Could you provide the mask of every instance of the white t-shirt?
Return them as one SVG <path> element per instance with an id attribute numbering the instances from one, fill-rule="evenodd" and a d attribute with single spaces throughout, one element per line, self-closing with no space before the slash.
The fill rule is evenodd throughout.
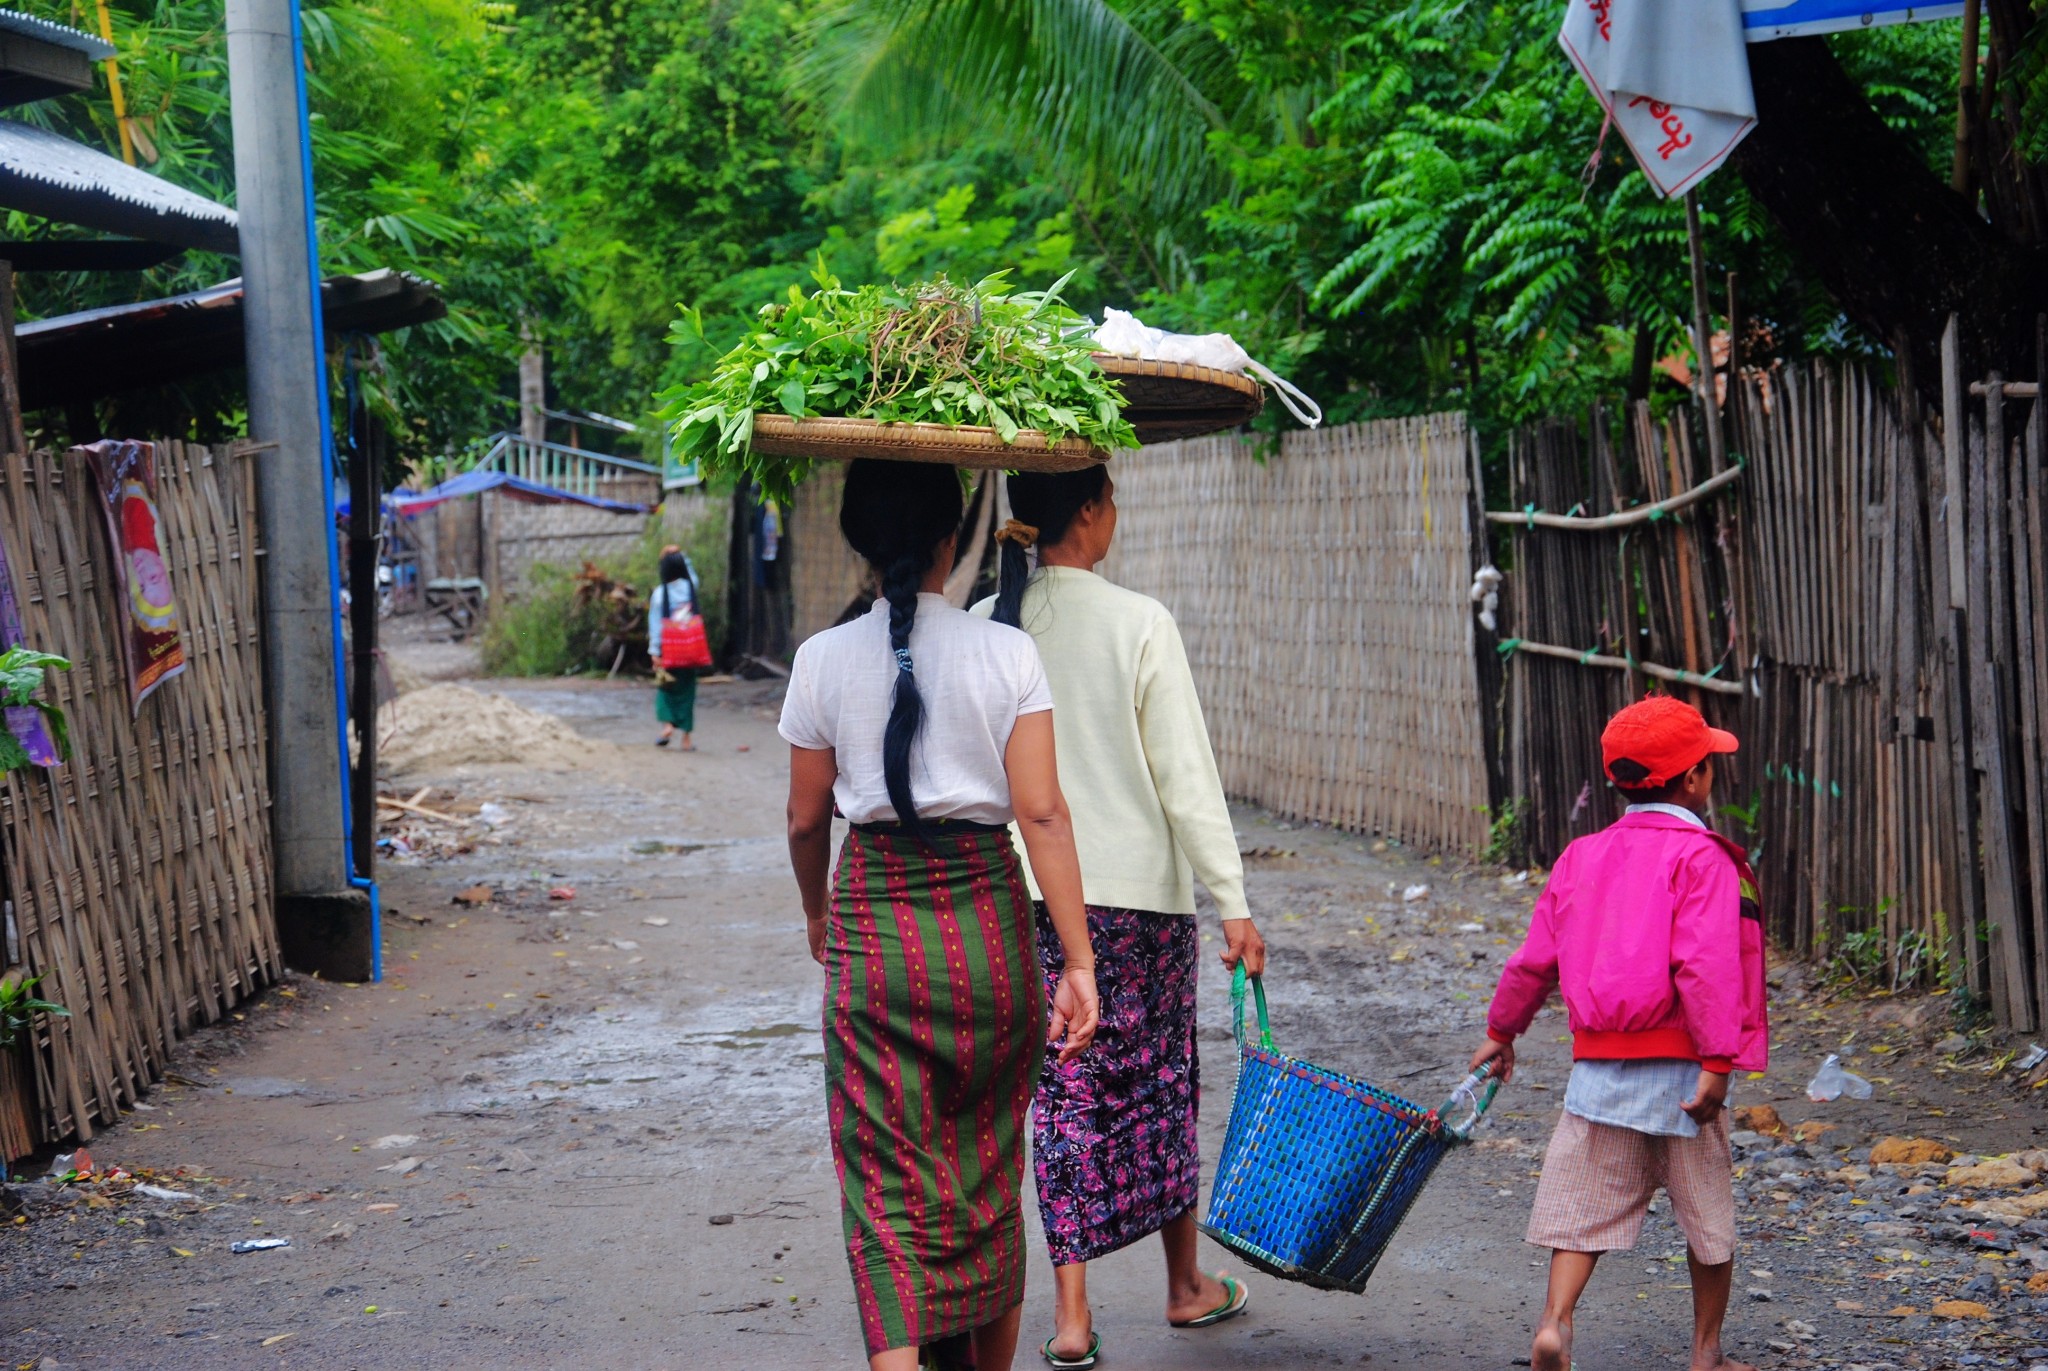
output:
<path id="1" fill-rule="evenodd" d="M 981 619 L 950 606 L 941 595 L 921 594 L 910 640 L 915 675 L 925 707 L 925 721 L 911 752 L 910 783 L 921 815 L 1003 825 L 1014 819 L 1003 755 L 1018 716 L 1053 709 L 1053 700 L 1033 639 L 1020 630 Z M 899 818 L 887 795 L 882 758 L 884 736 L 898 671 L 889 642 L 887 601 L 881 599 L 862 619 L 813 635 L 796 652 L 779 727 L 780 736 L 796 747 L 836 751 L 835 802 L 851 823 L 891 822 Z"/>

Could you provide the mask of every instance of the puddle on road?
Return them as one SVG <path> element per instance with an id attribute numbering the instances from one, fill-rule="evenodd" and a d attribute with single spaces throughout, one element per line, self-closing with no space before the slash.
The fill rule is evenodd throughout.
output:
<path id="1" fill-rule="evenodd" d="M 510 851 L 492 865 L 470 868 L 483 883 L 500 887 L 517 886 L 531 879 L 537 864 L 544 861 L 548 870 L 586 874 L 570 883 L 595 891 L 607 885 L 628 885 L 673 879 L 678 882 L 724 876 L 787 875 L 786 840 L 780 836 L 704 840 L 684 843 L 590 835 L 591 841 L 577 841 L 578 835 L 548 834 L 542 853 Z"/>
<path id="2" fill-rule="evenodd" d="M 523 687 L 515 682 L 493 681 L 488 689 L 526 708 L 565 719 L 612 719 L 639 720 L 645 712 L 645 699 L 617 691 L 572 690 Z"/>
<path id="3" fill-rule="evenodd" d="M 304 1082 L 268 1077 L 224 1077 L 208 1083 L 221 1087 L 228 1093 L 258 1098 L 282 1098 L 309 1094 Z"/>
<path id="4" fill-rule="evenodd" d="M 466 1091 L 464 1108 L 521 1108 L 553 1100 L 568 1100 L 581 1110 L 676 1109 L 701 1106 L 708 1098 L 736 1106 L 757 1127 L 816 1113 L 820 1107 L 822 1054 L 815 1021 L 817 1004 L 789 996 L 736 996 L 681 1020 L 649 1008 L 610 1010 L 556 1020 L 544 1039 L 497 1062 L 490 1079 Z"/>
<path id="5" fill-rule="evenodd" d="M 628 868 L 662 860 L 661 872 L 681 878 L 720 875 L 780 873 L 787 871 L 786 840 L 781 836 L 707 839 L 679 842 L 656 839 L 621 840 L 617 837 L 592 835 L 592 841 L 582 842 L 553 838 L 545 855 L 555 869 L 572 869 L 579 863 L 589 867 Z"/>
<path id="6" fill-rule="evenodd" d="M 642 857 L 657 856 L 672 859 L 663 869 L 664 874 L 672 872 L 680 878 L 720 875 L 777 874 L 786 872 L 788 858 L 785 838 L 773 836 L 659 843 L 654 853 L 650 853 L 648 841 L 642 840 L 625 847 L 611 846 L 605 850 L 604 860 L 619 861 L 626 852 Z"/>

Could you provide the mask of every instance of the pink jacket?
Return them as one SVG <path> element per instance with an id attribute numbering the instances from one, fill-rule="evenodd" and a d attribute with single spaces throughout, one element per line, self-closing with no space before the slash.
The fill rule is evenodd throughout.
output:
<path id="1" fill-rule="evenodd" d="M 1764 947 L 1755 879 L 1738 844 L 1676 816 L 1638 812 L 1571 844 L 1560 857 L 1534 910 L 1527 937 L 1504 969 L 1488 1015 L 1488 1037 L 1507 1044 L 1526 1031 L 1554 988 L 1562 988 L 1577 1059 L 1669 1058 L 1699 1060 L 1708 1071 L 1763 1070 L 1767 1065 Z"/>

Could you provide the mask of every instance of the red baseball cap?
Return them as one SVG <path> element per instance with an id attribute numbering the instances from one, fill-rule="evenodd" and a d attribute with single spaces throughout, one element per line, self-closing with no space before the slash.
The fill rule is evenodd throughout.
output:
<path id="1" fill-rule="evenodd" d="M 1735 734 L 1709 726 L 1698 709 L 1674 697 L 1654 694 L 1621 710 L 1608 721 L 1601 736 L 1604 769 L 1615 782 L 1632 787 L 1660 786 L 1687 772 L 1711 754 L 1737 752 L 1739 744 Z M 1636 764 L 1622 769 L 1629 774 L 1641 768 L 1645 775 L 1616 775 L 1616 764 L 1624 762 Z"/>

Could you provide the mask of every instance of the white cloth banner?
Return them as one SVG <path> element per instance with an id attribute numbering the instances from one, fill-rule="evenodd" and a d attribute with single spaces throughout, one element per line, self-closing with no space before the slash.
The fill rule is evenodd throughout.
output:
<path id="1" fill-rule="evenodd" d="M 1684 193 L 1720 165 L 1757 122 L 1745 43 L 1741 0 L 1569 0 L 1559 40 L 1654 186 L 1668 198 Z"/>

